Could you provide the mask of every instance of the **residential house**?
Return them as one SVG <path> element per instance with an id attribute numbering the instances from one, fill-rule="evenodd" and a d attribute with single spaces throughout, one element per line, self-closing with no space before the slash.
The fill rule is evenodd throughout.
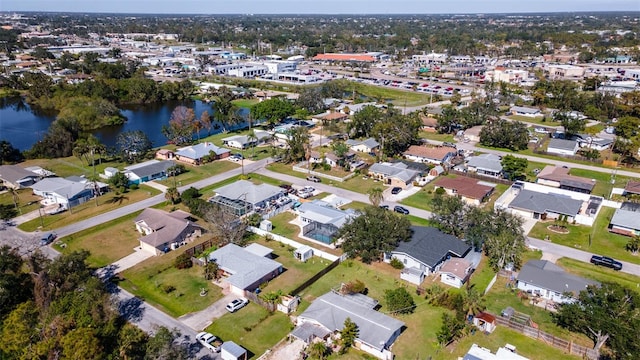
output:
<path id="1" fill-rule="evenodd" d="M 421 112 L 419 116 L 422 122 L 422 127 L 421 127 L 423 131 L 433 133 L 437 132 L 437 128 L 438 120 L 433 117 L 428 116 L 422 113 Z"/>
<path id="2" fill-rule="evenodd" d="M 578 142 L 574 140 L 569 140 L 556 138 L 552 138 L 549 142 L 547 149 L 547 152 L 551 154 L 566 155 L 571 155 L 571 156 L 575 155 L 578 149 Z"/>
<path id="3" fill-rule="evenodd" d="M 166 149 L 159 149 L 155 154 L 155 158 L 159 160 L 172 160 L 175 158 L 175 154 L 172 150 Z"/>
<path id="4" fill-rule="evenodd" d="M 318 114 L 313 116 L 312 119 L 318 122 L 322 122 L 323 124 L 328 123 L 339 122 L 343 122 L 348 119 L 348 115 L 340 112 L 326 112 L 328 113 Z"/>
<path id="5" fill-rule="evenodd" d="M 397 319 L 374 310 L 378 302 L 362 294 L 344 295 L 331 291 L 317 298 L 311 304 L 297 319 L 297 326 L 291 334 L 299 338 L 309 338 L 308 333 L 297 330 L 306 323 L 319 328 L 317 332 L 320 336 L 324 333 L 335 333 L 341 331 L 347 318 L 351 319 L 357 326 L 359 331 L 354 343 L 354 347 L 375 356 L 380 359 L 389 360 L 393 359 L 393 355 L 389 349 L 404 328 L 405 324 Z"/>
<path id="6" fill-rule="evenodd" d="M 613 144 L 613 139 L 606 139 L 597 137 L 593 137 L 589 135 L 578 135 L 577 140 L 578 144 L 580 148 L 585 148 L 600 151 L 606 150 L 610 148 Z"/>
<path id="7" fill-rule="evenodd" d="M 448 195 L 460 197 L 464 202 L 470 205 L 479 205 L 490 197 L 494 190 L 496 184 L 492 184 L 463 176 L 458 176 L 454 178 L 446 177 L 441 177 L 434 182 L 435 188 L 443 188 Z"/>
<path id="8" fill-rule="evenodd" d="M 616 210 L 612 218 L 611 219 L 608 227 L 610 232 L 628 236 L 640 236 L 640 204 L 631 202 L 623 202 L 620 208 Z"/>
<path id="9" fill-rule="evenodd" d="M 497 155 L 491 154 L 481 154 L 481 155 L 469 157 L 466 162 L 466 167 L 468 172 L 473 173 L 480 175 L 492 177 L 500 179 L 503 178 L 503 168 L 501 162 L 501 157 Z"/>
<path id="10" fill-rule="evenodd" d="M 332 243 L 339 230 L 344 224 L 357 215 L 353 209 L 342 210 L 338 209 L 323 201 L 319 200 L 312 200 L 314 201 L 302 203 L 297 209 L 300 221 L 303 225 L 303 235 L 309 237 L 327 244 Z"/>
<path id="11" fill-rule="evenodd" d="M 124 168 L 124 174 L 129 179 L 129 183 L 134 184 L 140 184 L 149 181 L 166 178 L 168 169 L 176 165 L 175 161 L 169 160 L 150 160 L 145 162 L 128 166 Z"/>
<path id="12" fill-rule="evenodd" d="M 231 151 L 227 149 L 219 147 L 210 142 L 204 142 L 198 144 L 178 149 L 175 153 L 176 160 L 194 165 L 199 165 L 206 162 L 225 158 L 230 155 Z"/>
<path id="13" fill-rule="evenodd" d="M 269 132 L 261 130 L 254 130 L 255 138 L 251 138 L 247 135 L 236 135 L 228 137 L 222 139 L 224 145 L 232 148 L 239 149 L 245 149 L 253 146 L 257 146 L 267 141 L 271 138 L 271 134 Z"/>
<path id="14" fill-rule="evenodd" d="M 282 188 L 265 183 L 257 185 L 250 181 L 246 180 L 239 180 L 231 184 L 223 186 L 214 190 L 216 195 L 208 201 L 227 208 L 238 216 L 242 216 L 256 212 L 263 214 L 269 213 L 277 209 L 286 209 L 292 205 L 292 201 L 287 195 L 286 191 Z"/>
<path id="15" fill-rule="evenodd" d="M 379 108 L 386 108 L 386 105 L 381 105 L 374 102 L 365 102 L 367 103 L 362 103 L 354 104 L 356 103 L 343 104 L 339 105 L 336 109 L 336 111 L 349 115 L 354 115 L 363 109 L 368 106 L 371 106 Z"/>
<path id="16" fill-rule="evenodd" d="M 572 222 L 575 217 L 579 214 L 583 204 L 583 201 L 575 199 L 565 195 L 544 193 L 523 189 L 522 188 L 508 206 L 511 211 L 525 218 L 542 219 L 556 219 L 563 215 L 567 217 L 567 221 Z"/>
<path id="17" fill-rule="evenodd" d="M 451 258 L 446 260 L 440 269 L 440 281 L 448 285 L 452 286 L 456 288 L 461 288 L 463 284 L 465 284 L 471 275 L 474 270 L 472 264 L 468 260 L 460 258 Z"/>
<path id="18" fill-rule="evenodd" d="M 310 152 L 309 162 L 313 164 L 320 164 L 325 163 L 332 167 L 337 167 L 339 159 L 333 152 L 327 152 L 323 153 L 315 150 Z"/>
<path id="19" fill-rule="evenodd" d="M 413 181 L 418 175 L 419 171 L 410 169 L 408 165 L 401 162 L 389 163 L 384 162 L 380 163 L 375 163 L 369 167 L 369 176 L 382 181 L 387 185 L 395 187 L 401 187 L 402 189 L 406 189 L 411 186 Z"/>
<path id="20" fill-rule="evenodd" d="M 436 177 L 444 173 L 445 172 L 444 168 L 440 165 L 437 165 L 435 166 L 429 170 L 428 175 L 432 177 Z"/>
<path id="21" fill-rule="evenodd" d="M 147 208 L 136 217 L 135 221 L 136 230 L 143 235 L 139 240 L 142 249 L 154 255 L 159 255 L 165 253 L 193 240 L 197 237 L 202 236 L 203 228 L 193 223 L 193 218 L 191 214 L 180 210 L 169 212 L 151 208 Z"/>
<path id="22" fill-rule="evenodd" d="M 20 189 L 28 187 L 36 182 L 42 178 L 42 176 L 32 171 L 27 170 L 17 165 L 0 165 L 0 179 L 3 185 L 15 189 Z"/>
<path id="23" fill-rule="evenodd" d="M 234 342 L 229 340 L 223 343 L 220 348 L 220 356 L 222 360 L 248 360 L 248 355 L 247 351 L 242 347 Z"/>
<path id="24" fill-rule="evenodd" d="M 43 179 L 30 186 L 34 194 L 43 198 L 41 202 L 45 207 L 45 211 L 54 213 L 63 210 L 67 210 L 75 206 L 85 203 L 95 196 L 98 196 L 108 191 L 108 185 L 101 182 L 94 182 L 82 177 L 72 177 L 66 178 L 52 177 Z"/>
<path id="25" fill-rule="evenodd" d="M 462 359 L 463 360 L 529 360 L 529 359 L 516 353 L 515 351 L 515 347 L 509 344 L 506 344 L 505 347 L 500 347 L 494 355 L 490 349 L 484 348 L 479 346 L 473 343 L 472 346 Z"/>
<path id="26" fill-rule="evenodd" d="M 243 248 L 234 244 L 228 244 L 214 251 L 208 255 L 208 260 L 216 262 L 218 266 L 224 273 L 223 284 L 233 293 L 239 296 L 245 296 L 245 292 L 253 292 L 262 284 L 273 279 L 279 275 L 283 270 L 282 264 L 264 256 L 254 253 L 248 248 Z"/>
<path id="27" fill-rule="evenodd" d="M 551 165 L 547 165 L 541 170 L 537 176 L 537 183 L 557 188 L 589 194 L 593 189 L 596 183 L 594 178 L 590 180 L 569 174 L 569 167 L 560 167 Z"/>
<path id="28" fill-rule="evenodd" d="M 352 150 L 358 152 L 372 153 L 378 150 L 380 145 L 374 138 L 368 138 L 363 140 L 358 140 L 350 139 L 345 142 L 350 148 Z"/>
<path id="29" fill-rule="evenodd" d="M 534 108 L 518 106 L 514 106 L 509 109 L 512 115 L 531 117 L 538 117 L 543 116 L 542 112 L 538 108 Z"/>
<path id="30" fill-rule="evenodd" d="M 473 320 L 473 324 L 478 328 L 485 333 L 492 333 L 495 329 L 497 325 L 495 316 L 484 312 L 480 312 L 474 316 Z"/>
<path id="31" fill-rule="evenodd" d="M 640 181 L 637 181 L 629 180 L 625 186 L 623 193 L 624 196 L 640 195 Z"/>
<path id="32" fill-rule="evenodd" d="M 590 280 L 565 272 L 562 268 L 547 260 L 531 260 L 524 264 L 517 276 L 517 288 L 541 298 L 558 303 L 574 302 L 580 291 L 584 290 L 590 285 L 599 285 L 597 281 Z"/>
<path id="33" fill-rule="evenodd" d="M 384 262 L 390 262 L 392 258 L 396 258 L 403 263 L 404 267 L 400 278 L 418 285 L 421 284 L 425 277 L 439 270 L 446 259 L 453 257 L 463 258 L 471 249 L 471 246 L 452 235 L 446 234 L 437 229 L 432 227 L 412 226 L 413 233 L 409 242 L 400 242 L 398 246 L 389 253 L 384 254 Z"/>
<path id="34" fill-rule="evenodd" d="M 467 129 L 463 132 L 464 139 L 465 141 L 478 142 L 480 141 L 480 134 L 484 126 L 482 125 L 478 125 Z"/>
<path id="35" fill-rule="evenodd" d="M 409 160 L 422 163 L 429 163 L 439 165 L 441 165 L 447 162 L 457 154 L 457 150 L 454 148 L 444 146 L 434 147 L 411 145 L 403 154 L 404 157 Z"/>

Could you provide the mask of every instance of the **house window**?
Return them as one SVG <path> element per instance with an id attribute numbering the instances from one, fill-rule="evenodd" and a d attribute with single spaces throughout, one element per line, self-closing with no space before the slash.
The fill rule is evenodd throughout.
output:
<path id="1" fill-rule="evenodd" d="M 407 262 L 407 259 L 405 258 L 404 257 L 403 262 L 406 266 Z"/>

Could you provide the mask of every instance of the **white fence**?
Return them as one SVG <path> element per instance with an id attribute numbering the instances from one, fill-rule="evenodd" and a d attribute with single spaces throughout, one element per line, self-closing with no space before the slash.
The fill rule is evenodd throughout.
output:
<path id="1" fill-rule="evenodd" d="M 296 249 L 304 245 L 288 238 L 251 226 L 247 226 L 247 230 L 259 235 L 264 236 L 269 235 L 272 239 L 277 241 L 291 246 Z M 334 255 L 318 249 L 313 247 L 313 255 L 321 258 L 326 259 L 333 262 L 339 258 L 338 256 Z"/>

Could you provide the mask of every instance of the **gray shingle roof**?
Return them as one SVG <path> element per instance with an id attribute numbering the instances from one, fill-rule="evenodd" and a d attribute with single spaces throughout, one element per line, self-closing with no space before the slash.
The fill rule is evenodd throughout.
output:
<path id="1" fill-rule="evenodd" d="M 196 230 L 201 227 L 194 224 L 188 220 L 190 214 L 180 210 L 169 213 L 161 210 L 151 208 L 147 208 L 140 214 L 136 217 L 135 222 L 144 222 L 153 232 L 140 238 L 140 241 L 151 245 L 155 247 L 181 239 L 182 236 Z"/>
<path id="2" fill-rule="evenodd" d="M 579 200 L 575 200 L 567 196 L 556 194 L 545 194 L 523 189 L 513 200 L 508 207 L 531 211 L 542 214 L 546 212 L 550 212 L 572 216 L 577 215 L 581 207 L 583 202 Z"/>
<path id="3" fill-rule="evenodd" d="M 238 199 L 243 200 L 254 205 L 278 195 L 279 194 L 284 194 L 284 190 L 282 188 L 265 183 L 257 185 L 247 180 L 239 180 L 231 184 L 215 189 L 214 190 L 218 196 L 221 196 L 230 199 Z"/>
<path id="4" fill-rule="evenodd" d="M 239 345 L 232 341 L 225 341 L 221 346 L 221 351 L 224 351 L 228 353 L 237 358 L 239 358 L 243 356 L 246 352 L 246 350 Z"/>
<path id="5" fill-rule="evenodd" d="M 209 155 L 210 152 L 212 152 L 218 156 L 231 151 L 217 146 L 209 142 L 204 143 L 200 143 L 192 146 L 182 148 L 177 150 L 175 154 L 179 156 L 197 160 L 205 156 Z"/>
<path id="6" fill-rule="evenodd" d="M 421 262 L 433 270 L 436 266 L 441 262 L 450 254 L 460 257 L 464 257 L 471 248 L 469 245 L 454 236 L 444 233 L 437 229 L 432 227 L 412 226 L 413 233 L 410 242 L 401 242 L 392 253 L 403 253 Z"/>
<path id="7" fill-rule="evenodd" d="M 162 173 L 167 171 L 168 169 L 176 164 L 174 161 L 168 160 L 158 161 L 160 160 L 151 160 L 146 162 L 139 164 L 132 165 L 124 168 L 127 172 L 132 173 L 138 177 L 143 178 L 156 174 Z"/>
<path id="8" fill-rule="evenodd" d="M 640 204 L 637 204 L 628 202 L 624 202 L 621 208 L 616 210 L 610 222 L 611 225 L 623 227 L 636 230 L 640 230 Z"/>
<path id="9" fill-rule="evenodd" d="M 493 172 L 502 172 L 501 158 L 499 156 L 492 154 L 483 154 L 477 156 L 469 157 L 467 163 L 468 166 L 474 167 L 478 169 L 487 170 Z"/>
<path id="10" fill-rule="evenodd" d="M 532 285 L 559 293 L 570 292 L 576 295 L 581 291 L 586 289 L 587 285 L 595 285 L 600 283 L 567 273 L 560 267 L 546 260 L 530 260 L 523 266 L 518 275 L 517 280 Z"/>
<path id="11" fill-rule="evenodd" d="M 39 175 L 31 171 L 25 169 L 17 165 L 0 165 L 0 179 L 5 180 L 13 184 L 17 184 L 21 180 L 30 178 L 35 179 L 39 178 Z"/>
<path id="12" fill-rule="evenodd" d="M 408 169 L 407 165 L 401 162 L 391 163 L 385 163 L 375 163 L 369 168 L 369 172 L 378 173 L 382 174 L 387 177 L 395 177 L 406 182 L 410 181 L 418 175 L 418 171 Z"/>
<path id="13" fill-rule="evenodd" d="M 259 256 L 245 249 L 234 244 L 229 244 L 213 252 L 209 255 L 209 259 L 216 262 L 220 268 L 233 275 L 226 278 L 227 282 L 240 289 L 246 289 L 270 273 L 282 267 L 282 264 L 270 259 Z"/>
<path id="14" fill-rule="evenodd" d="M 394 334 L 405 325 L 404 323 L 387 315 L 381 313 L 350 299 L 349 295 L 344 296 L 333 292 L 329 292 L 319 297 L 300 315 L 300 319 L 308 319 L 317 322 L 332 332 L 342 330 L 346 318 L 350 318 L 353 322 L 357 324 L 359 331 L 357 338 L 361 341 L 376 349 L 381 350 L 387 346 L 394 338 Z"/>
<path id="15" fill-rule="evenodd" d="M 302 216 L 318 223 L 325 224 L 331 224 L 339 228 L 355 215 L 355 211 L 352 209 L 344 210 L 336 209 L 321 201 L 304 202 L 298 209 Z"/>
<path id="16" fill-rule="evenodd" d="M 553 138 L 550 141 L 547 149 L 556 149 L 568 151 L 572 151 L 575 150 L 577 142 L 574 140 L 570 140 Z"/>
<path id="17" fill-rule="evenodd" d="M 514 106 L 510 108 L 510 111 L 522 113 L 531 114 L 535 114 L 540 113 L 540 110 L 536 108 L 523 107 L 519 106 Z"/>

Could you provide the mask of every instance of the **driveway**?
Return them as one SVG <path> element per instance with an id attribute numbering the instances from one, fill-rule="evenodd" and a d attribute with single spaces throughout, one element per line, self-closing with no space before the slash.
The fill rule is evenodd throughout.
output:
<path id="1" fill-rule="evenodd" d="M 201 331 L 213 323 L 214 320 L 219 318 L 228 312 L 225 307 L 230 302 L 239 297 L 235 294 L 231 293 L 226 295 L 222 298 L 202 311 L 191 313 L 181 316 L 178 320 L 185 325 L 196 331 Z"/>

